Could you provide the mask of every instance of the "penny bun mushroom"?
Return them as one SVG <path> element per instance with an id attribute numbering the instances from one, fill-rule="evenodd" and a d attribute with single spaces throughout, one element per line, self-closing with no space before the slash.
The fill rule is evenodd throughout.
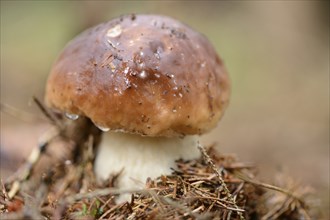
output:
<path id="1" fill-rule="evenodd" d="M 122 171 L 118 179 L 117 186 L 121 188 L 137 188 L 136 181 L 144 183 L 148 177 L 154 178 L 163 174 L 170 174 L 170 167 L 175 167 L 175 160 L 180 158 L 189 159 L 199 156 L 197 148 L 197 136 L 202 134 L 214 128 L 223 114 L 229 99 L 229 80 L 222 61 L 217 54 L 214 48 L 205 36 L 178 21 L 168 17 L 156 15 L 126 15 L 101 24 L 85 31 L 75 38 L 66 46 L 53 66 L 47 82 L 45 99 L 47 106 L 64 112 L 72 119 L 82 116 L 87 117 L 99 128 L 104 131 L 95 160 L 95 172 L 98 179 L 106 179 L 112 174 Z"/>

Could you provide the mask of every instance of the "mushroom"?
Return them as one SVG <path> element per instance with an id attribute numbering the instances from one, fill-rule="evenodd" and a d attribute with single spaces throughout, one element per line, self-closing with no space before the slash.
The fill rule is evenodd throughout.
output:
<path id="1" fill-rule="evenodd" d="M 132 189 L 141 188 L 148 177 L 154 178 L 163 174 L 171 174 L 171 168 L 175 168 L 175 160 L 180 158 L 187 159 L 199 157 L 197 146 L 198 136 L 214 128 L 223 114 L 229 99 L 229 80 L 222 61 L 206 37 L 178 21 L 168 17 L 156 15 L 126 15 L 101 24 L 85 31 L 75 38 L 66 46 L 53 66 L 50 73 L 46 87 L 45 101 L 48 106 L 65 113 L 71 120 L 83 116 L 89 118 L 97 127 L 103 131 L 101 143 L 98 147 L 94 166 L 96 177 L 100 180 L 106 180 L 111 174 L 120 173 L 116 183 L 119 189 Z"/>

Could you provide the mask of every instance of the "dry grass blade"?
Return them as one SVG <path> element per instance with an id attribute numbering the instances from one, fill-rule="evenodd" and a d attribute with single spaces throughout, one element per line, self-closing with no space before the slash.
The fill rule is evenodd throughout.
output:
<path id="1" fill-rule="evenodd" d="M 243 163 L 236 162 L 235 157 L 219 154 L 212 148 L 207 149 L 201 148 L 203 157 L 192 160 L 177 160 L 177 167 L 172 174 L 148 180 L 144 189 L 138 190 L 119 190 L 113 187 L 114 177 L 106 183 L 98 183 L 94 177 L 93 168 L 95 135 L 89 135 L 84 139 L 80 139 L 85 134 L 72 133 L 77 147 L 79 157 L 75 160 L 71 157 L 72 165 L 49 166 L 46 177 L 38 180 L 32 175 L 25 181 L 36 183 L 41 180 L 40 185 L 46 186 L 46 190 L 42 193 L 35 191 L 30 191 L 30 197 L 26 197 L 23 188 L 18 188 L 17 193 L 11 200 L 6 199 L 8 194 L 7 190 L 0 192 L 0 209 L 1 219 L 16 218 L 24 219 L 28 217 L 25 212 L 26 208 L 31 201 L 38 201 L 33 208 L 33 217 L 41 217 L 45 219 L 61 219 L 65 220 L 78 219 L 145 219 L 149 220 L 160 219 L 178 220 L 183 219 L 217 219 L 221 220 L 258 219 L 286 219 L 295 220 L 302 217 L 308 219 L 309 214 L 307 206 L 299 201 L 294 197 L 278 192 L 283 191 L 252 179 L 254 175 L 252 168 Z M 115 203 L 115 196 L 126 193 L 132 194 L 131 201 L 118 204 Z M 244 180 L 237 178 L 239 172 L 252 178 Z M 217 167 L 223 167 L 221 174 Z M 266 191 L 269 187 L 276 191 Z M 277 201 L 273 206 L 273 201 Z"/>
<path id="2" fill-rule="evenodd" d="M 20 189 L 21 182 L 28 180 L 29 176 L 30 176 L 35 165 L 39 160 L 41 153 L 45 151 L 46 148 L 50 141 L 59 135 L 59 131 L 55 128 L 52 128 L 46 132 L 41 138 L 38 146 L 33 149 L 26 161 L 15 174 L 8 178 L 6 182 L 6 185 L 11 185 L 8 194 L 9 199 L 12 199 Z"/>
<path id="3" fill-rule="evenodd" d="M 56 125 L 59 129 L 63 129 L 63 125 L 62 124 L 51 111 L 46 108 L 39 99 L 34 96 L 33 95 L 33 100 L 45 116 L 49 119 L 52 124 Z"/>
<path id="4" fill-rule="evenodd" d="M 198 147 L 206 161 L 210 166 L 215 173 L 219 179 L 222 187 L 223 187 L 224 190 L 226 195 L 231 202 L 232 202 L 234 207 L 235 207 L 235 212 L 236 210 L 241 220 L 245 219 L 243 215 L 242 216 L 242 211 L 237 211 L 240 210 L 235 201 L 233 197 L 220 173 L 214 163 L 210 157 L 207 153 L 204 147 L 199 144 L 201 143 L 198 143 Z M 231 210 L 233 210 L 232 208 Z"/>
<path id="5" fill-rule="evenodd" d="M 244 181 L 252 184 L 258 186 L 272 190 L 274 190 L 285 194 L 293 198 L 303 204 L 304 204 L 304 201 L 293 193 L 293 192 L 290 191 L 279 187 L 264 183 L 259 182 L 255 180 L 253 180 L 248 177 L 240 172 L 236 171 L 235 173 L 235 177 L 236 176 Z"/>

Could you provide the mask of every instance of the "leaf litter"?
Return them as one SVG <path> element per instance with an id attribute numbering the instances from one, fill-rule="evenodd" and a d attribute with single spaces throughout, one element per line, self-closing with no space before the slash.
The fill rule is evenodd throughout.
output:
<path id="1" fill-rule="evenodd" d="M 115 189 L 116 178 L 121 174 L 119 173 L 112 175 L 107 182 L 100 183 L 96 180 L 93 170 L 94 152 L 98 142 L 100 134 L 95 127 L 91 127 L 91 122 L 81 117 L 75 123 L 69 122 L 62 118 L 56 137 L 52 136 L 41 144 L 42 153 L 40 157 L 23 165 L 23 169 L 1 184 L 0 201 L 0 219 L 81 219 L 85 220 L 94 219 L 196 219 L 240 220 L 245 219 L 258 219 L 262 220 L 271 219 L 314 219 L 318 217 L 315 201 L 311 200 L 313 193 L 310 187 L 300 184 L 286 176 L 282 175 L 277 178 L 278 182 L 277 186 L 260 182 L 257 178 L 257 169 L 254 164 L 241 162 L 233 155 L 220 154 L 214 145 L 206 148 L 199 146 L 201 153 L 200 158 L 189 160 L 176 160 L 177 167 L 172 169 L 172 174 L 146 180 L 144 189 L 128 191 Z M 127 193 L 132 195 L 128 202 L 116 203 L 116 196 Z"/>

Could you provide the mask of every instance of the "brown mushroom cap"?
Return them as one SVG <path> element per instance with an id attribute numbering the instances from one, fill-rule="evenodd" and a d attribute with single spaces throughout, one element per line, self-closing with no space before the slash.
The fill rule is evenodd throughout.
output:
<path id="1" fill-rule="evenodd" d="M 112 20 L 87 30 L 75 38 L 66 46 L 53 66 L 47 83 L 45 100 L 48 106 L 68 113 L 87 116 L 98 126 L 131 133 L 137 133 L 150 136 L 166 136 L 192 134 L 200 134 L 213 128 L 221 117 L 227 105 L 229 97 L 229 81 L 223 63 L 206 37 L 180 22 L 168 17 L 156 15 L 127 15 Z"/>

